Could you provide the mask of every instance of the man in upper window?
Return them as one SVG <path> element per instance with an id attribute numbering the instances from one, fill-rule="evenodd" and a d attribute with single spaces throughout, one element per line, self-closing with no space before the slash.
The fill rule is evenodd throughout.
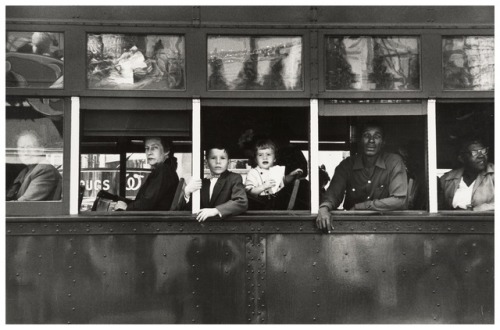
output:
<path id="1" fill-rule="evenodd" d="M 62 178 L 57 169 L 52 165 L 48 163 L 45 154 L 43 139 L 34 130 L 27 130 L 20 133 L 17 139 L 17 147 L 19 160 L 26 166 L 18 175 L 9 189 L 7 190 L 6 197 L 8 201 L 44 201 L 61 200 Z"/>
<path id="2" fill-rule="evenodd" d="M 322 199 L 316 221 L 318 228 L 329 230 L 331 218 L 330 211 L 337 209 L 344 199 L 344 210 L 370 210 L 379 211 L 402 210 L 407 208 L 406 198 L 407 194 L 407 173 L 402 158 L 396 154 L 384 152 L 383 148 L 385 143 L 383 129 L 380 123 L 370 122 L 363 126 L 361 133 L 361 152 L 344 160 L 336 167 L 334 175 L 327 190 Z"/>
<path id="3" fill-rule="evenodd" d="M 458 160 L 462 163 L 462 167 L 445 173 L 439 180 L 440 185 L 439 204 L 439 209 L 452 210 L 494 211 L 494 165 L 488 162 L 488 149 L 479 139 L 468 139 L 463 142 L 460 149 Z"/>

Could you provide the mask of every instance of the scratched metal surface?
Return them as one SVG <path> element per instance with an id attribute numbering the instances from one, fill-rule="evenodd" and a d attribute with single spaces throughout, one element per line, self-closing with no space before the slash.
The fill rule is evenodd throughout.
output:
<path id="1" fill-rule="evenodd" d="M 7 323 L 113 323 L 117 324 L 140 323 L 392 323 L 494 323 L 493 219 L 478 221 L 448 219 L 443 227 L 436 222 L 406 221 L 345 221 L 336 223 L 335 233 L 328 235 L 315 230 L 310 221 L 231 221 L 200 225 L 196 223 L 138 221 L 124 222 L 101 221 L 19 222 L 8 219 L 6 245 L 6 309 Z"/>
<path id="2" fill-rule="evenodd" d="M 267 293 L 268 317 L 270 323 L 494 323 L 493 235 L 423 235 L 351 234 L 346 235 L 271 235 L 267 237 Z"/>

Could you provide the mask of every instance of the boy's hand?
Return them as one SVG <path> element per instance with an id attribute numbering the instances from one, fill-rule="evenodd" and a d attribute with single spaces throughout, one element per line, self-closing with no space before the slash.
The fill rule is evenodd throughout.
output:
<path id="1" fill-rule="evenodd" d="M 194 192 L 201 189 L 202 183 L 202 179 L 192 178 L 189 182 L 184 189 L 184 192 L 186 196 L 189 196 Z"/>
<path id="2" fill-rule="evenodd" d="M 201 209 L 198 213 L 196 219 L 198 222 L 202 222 L 206 220 L 207 218 L 212 217 L 219 215 L 219 211 L 215 208 L 203 208 L 205 209 Z"/>

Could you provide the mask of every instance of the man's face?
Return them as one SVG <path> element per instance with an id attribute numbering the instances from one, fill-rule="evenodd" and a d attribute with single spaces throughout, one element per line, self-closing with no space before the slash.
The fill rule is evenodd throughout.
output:
<path id="1" fill-rule="evenodd" d="M 40 157 L 43 155 L 43 151 L 36 137 L 30 134 L 21 136 L 18 140 L 17 143 L 18 156 L 21 162 L 26 165 L 36 164 L 40 161 Z"/>
<path id="2" fill-rule="evenodd" d="M 460 159 L 464 165 L 465 168 L 471 170 L 475 172 L 480 172 L 486 169 L 488 160 L 487 149 L 480 143 L 473 143 L 468 146 L 467 151 L 461 152 Z"/>
<path id="3" fill-rule="evenodd" d="M 363 155 L 371 157 L 378 155 L 382 149 L 384 144 L 383 135 L 381 128 L 377 127 L 368 127 L 363 131 L 361 139 Z"/>
<path id="4" fill-rule="evenodd" d="M 258 149 L 257 151 L 256 158 L 258 166 L 263 169 L 268 169 L 275 164 L 275 152 L 273 149 L 269 148 L 264 148 L 266 149 Z"/>
<path id="5" fill-rule="evenodd" d="M 227 170 L 229 162 L 229 158 L 227 152 L 223 149 L 219 149 L 213 148 L 211 149 L 210 149 L 207 156 L 207 160 L 208 166 L 212 174 L 221 174 Z"/>
<path id="6" fill-rule="evenodd" d="M 161 163 L 167 158 L 168 154 L 169 153 L 164 151 L 163 145 L 161 143 L 160 139 L 156 138 L 150 138 L 145 140 L 145 151 L 147 159 L 148 164 L 152 166 L 156 166 Z"/>

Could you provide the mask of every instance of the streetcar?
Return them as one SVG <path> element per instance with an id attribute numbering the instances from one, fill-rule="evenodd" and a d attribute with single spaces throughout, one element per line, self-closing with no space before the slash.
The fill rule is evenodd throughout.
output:
<path id="1" fill-rule="evenodd" d="M 7 192 L 25 168 L 20 155 L 19 134 L 27 129 L 40 139 L 41 157 L 61 180 L 51 200 L 6 200 L 6 323 L 13 324 L 391 324 L 407 323 L 448 324 L 494 324 L 494 211 L 444 210 L 438 204 L 438 177 L 457 167 L 456 142 L 466 135 L 480 135 L 494 163 L 494 6 L 6 6 L 6 72 L 5 181 Z M 305 207 L 299 207 L 293 198 L 285 209 L 249 210 L 241 215 L 199 223 L 195 218 L 200 208 L 200 195 L 194 194 L 191 210 L 113 212 L 94 209 L 100 191 L 132 199 L 151 172 L 143 149 L 146 136 L 159 136 L 171 139 L 181 184 L 208 174 L 204 152 L 206 145 L 224 140 L 231 158 L 229 169 L 245 178 L 252 165 L 244 144 L 257 134 L 271 134 L 297 150 L 308 164 L 299 186 L 305 192 Z M 328 232 L 316 226 L 322 190 L 329 186 L 320 176 L 332 178 L 339 163 L 359 150 L 359 126 L 374 119 L 385 123 L 386 149 L 403 156 L 412 185 L 419 188 L 405 210 L 382 212 L 335 209 Z"/>

